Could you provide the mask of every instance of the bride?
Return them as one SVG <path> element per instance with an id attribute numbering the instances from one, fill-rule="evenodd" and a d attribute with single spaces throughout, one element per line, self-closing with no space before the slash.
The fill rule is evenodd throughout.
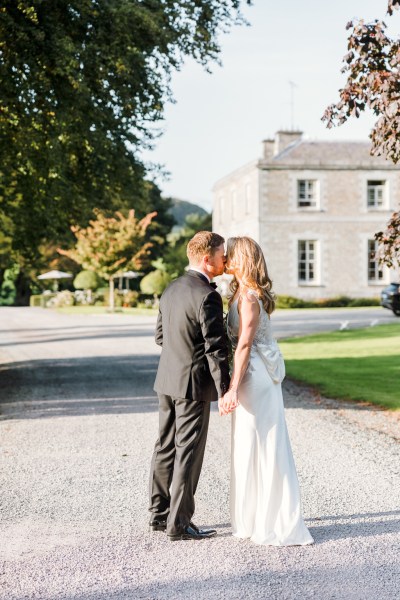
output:
<path id="1" fill-rule="evenodd" d="M 234 352 L 234 368 L 230 388 L 220 402 L 220 414 L 232 413 L 231 502 L 231 518 L 234 536 L 248 538 L 259 544 L 279 546 L 312 544 L 313 540 L 302 518 L 299 486 L 285 420 L 281 383 L 285 375 L 285 366 L 277 344 L 272 336 L 270 316 L 275 307 L 274 295 L 271 290 L 272 283 L 268 275 L 266 263 L 262 251 L 255 241 L 247 237 L 232 237 L 227 242 L 226 272 L 233 275 L 227 322 L 228 333 Z"/>

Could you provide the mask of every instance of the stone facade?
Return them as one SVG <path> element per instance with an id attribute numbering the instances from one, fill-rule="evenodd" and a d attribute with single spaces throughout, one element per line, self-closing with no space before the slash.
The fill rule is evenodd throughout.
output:
<path id="1" fill-rule="evenodd" d="M 394 277 L 386 268 L 381 271 L 371 256 L 374 246 L 374 233 L 383 228 L 400 201 L 400 168 L 380 157 L 370 156 L 370 143 L 348 142 L 321 142 L 303 141 L 301 132 L 284 132 L 277 132 L 274 140 L 264 140 L 264 154 L 262 158 L 236 170 L 216 183 L 213 190 L 213 229 L 225 237 L 248 234 L 260 244 L 265 254 L 276 293 L 308 299 L 326 298 L 342 295 L 354 297 L 377 297 L 383 287 Z"/>

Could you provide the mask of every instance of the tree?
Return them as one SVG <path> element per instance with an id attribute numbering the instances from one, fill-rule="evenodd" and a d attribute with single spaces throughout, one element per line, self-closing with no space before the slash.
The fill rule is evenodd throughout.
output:
<path id="1" fill-rule="evenodd" d="M 11 268 L 5 270 L 3 280 L 0 285 L 0 306 L 9 306 L 15 303 L 16 291 L 15 282 L 17 278 L 19 270 L 18 266 L 15 265 Z"/>
<path id="2" fill-rule="evenodd" d="M 380 232 L 376 233 L 375 238 L 379 244 L 379 249 L 377 255 L 378 259 L 381 264 L 385 264 L 389 267 L 395 267 L 400 265 L 400 212 L 395 212 L 385 230 Z"/>
<path id="3" fill-rule="evenodd" d="M 70 258 L 79 264 L 85 269 L 94 271 L 101 277 L 109 281 L 110 295 L 110 309 L 114 311 L 114 278 L 118 276 L 123 272 L 132 269 L 140 269 L 149 262 L 151 243 L 146 240 L 146 231 L 156 213 L 150 213 L 140 220 L 136 219 L 134 210 L 129 211 L 128 217 L 117 211 L 114 217 L 106 217 L 100 210 L 95 210 L 96 219 L 91 220 L 88 227 L 84 228 L 77 226 L 71 228 L 77 240 L 74 250 L 58 249 L 59 253 Z"/>
<path id="4" fill-rule="evenodd" d="M 208 213 L 204 215 L 194 214 L 187 214 L 184 225 L 179 232 L 171 236 L 170 244 L 164 249 L 162 261 L 164 270 L 169 274 L 171 278 L 175 278 L 183 274 L 188 264 L 186 249 L 188 241 L 199 231 L 205 230 L 212 231 L 212 215 Z"/>
<path id="5" fill-rule="evenodd" d="M 240 12 L 240 5 L 251 0 L 199 0 L 187 2 L 172 0 L 22 0 L 3 0 L 0 12 L 0 72 L 1 94 L 0 117 L 0 222 L 3 215 L 10 217 L 4 235 L 12 238 L 12 248 L 30 265 L 37 259 L 39 245 L 59 240 L 72 225 L 86 226 L 94 207 L 104 210 L 119 210 L 134 206 L 138 216 L 143 217 L 150 209 L 148 203 L 142 201 L 147 194 L 143 181 L 147 171 L 140 154 L 160 132 L 153 124 L 162 119 L 165 102 L 172 99 L 170 80 L 173 71 L 180 68 L 188 55 L 205 66 L 217 59 L 220 51 L 218 36 L 234 23 L 243 22 Z"/>
<path id="6" fill-rule="evenodd" d="M 176 227 L 184 227 L 186 217 L 192 214 L 197 214 L 202 217 L 206 215 L 207 211 L 201 207 L 197 205 L 187 201 L 174 198 L 170 198 L 171 204 L 170 211 L 174 218 L 176 222 Z"/>
<path id="7" fill-rule="evenodd" d="M 161 295 L 171 280 L 171 277 L 163 270 L 156 269 L 147 274 L 140 282 L 140 288 L 143 293 L 148 294 L 159 296 Z"/>
<path id="8" fill-rule="evenodd" d="M 96 272 L 89 270 L 81 270 L 75 278 L 73 282 L 74 288 L 76 289 L 91 290 L 95 290 L 102 285 L 103 281 L 97 274 Z"/>
<path id="9" fill-rule="evenodd" d="M 92 301 L 92 291 L 95 290 L 102 285 L 104 285 L 104 281 L 93 271 L 89 270 L 81 270 L 74 279 L 73 285 L 76 290 L 87 290 L 87 300 L 90 304 Z"/>
<path id="10" fill-rule="evenodd" d="M 383 21 L 376 20 L 370 24 L 361 20 L 348 23 L 346 28 L 352 30 L 348 39 L 348 52 L 342 61 L 346 64 L 342 69 L 342 73 L 347 73 L 347 83 L 340 91 L 340 102 L 328 106 L 322 118 L 326 123 L 328 128 L 342 124 L 352 117 L 357 117 L 367 108 L 371 108 L 377 119 L 370 135 L 372 142 L 371 154 L 382 155 L 396 163 L 400 160 L 400 93 L 399 80 L 400 58 L 400 38 L 391 38 L 386 34 L 387 26 Z M 389 221 L 386 232 L 378 232 L 374 238 L 381 244 L 378 256 L 380 262 L 391 266 L 400 265 L 399 214 L 395 212 Z M 400 0 L 388 0 L 388 14 L 392 15 L 394 9 L 400 9 Z"/>

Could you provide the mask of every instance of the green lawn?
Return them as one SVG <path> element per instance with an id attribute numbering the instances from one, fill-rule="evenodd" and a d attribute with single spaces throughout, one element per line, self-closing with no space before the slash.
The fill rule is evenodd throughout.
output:
<path id="1" fill-rule="evenodd" d="M 110 312 L 106 307 L 102 306 L 72 306 L 70 307 L 63 307 L 55 309 L 58 312 L 66 314 L 106 314 Z M 158 314 L 158 309 L 146 308 L 115 308 L 115 314 L 140 315 L 149 316 L 153 316 Z"/>
<path id="2" fill-rule="evenodd" d="M 322 394 L 339 399 L 350 399 L 370 402 L 395 410 L 400 409 L 400 323 L 369 328 L 314 335 L 282 341 L 280 346 L 285 359 L 288 376 L 316 387 Z"/>

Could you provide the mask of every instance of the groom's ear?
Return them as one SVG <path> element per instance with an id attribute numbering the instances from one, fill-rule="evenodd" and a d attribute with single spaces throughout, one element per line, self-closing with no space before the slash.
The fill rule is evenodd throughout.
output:
<path id="1" fill-rule="evenodd" d="M 209 264 L 210 260 L 210 256 L 211 255 L 207 254 L 202 257 L 202 259 L 200 265 L 205 266 L 207 266 Z"/>

